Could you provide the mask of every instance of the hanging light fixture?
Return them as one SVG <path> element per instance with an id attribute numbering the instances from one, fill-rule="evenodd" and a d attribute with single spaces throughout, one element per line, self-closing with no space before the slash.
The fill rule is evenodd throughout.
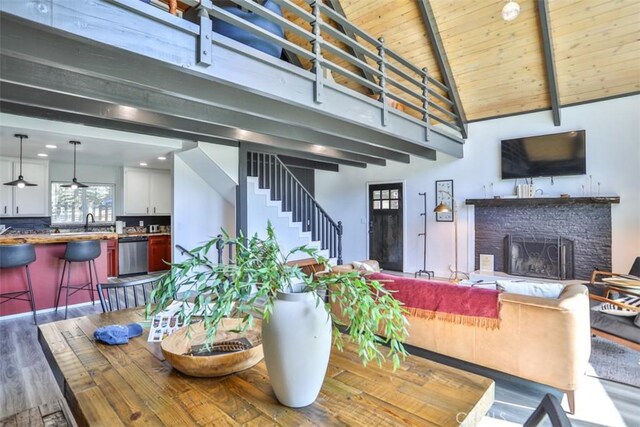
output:
<path id="1" fill-rule="evenodd" d="M 88 185 L 78 182 L 76 176 L 76 153 L 77 145 L 79 145 L 82 143 L 79 141 L 70 141 L 68 142 L 74 146 L 74 159 L 73 163 L 74 165 L 73 178 L 71 183 L 61 185 L 61 187 L 66 188 L 70 188 L 74 190 L 78 189 L 79 188 L 85 188 L 89 187 Z"/>
<path id="2" fill-rule="evenodd" d="M 20 139 L 20 145 L 19 168 L 19 174 L 18 179 L 10 182 L 4 183 L 4 185 L 15 186 L 19 188 L 23 188 L 27 186 L 37 186 L 37 184 L 30 183 L 24 180 L 22 173 L 22 155 L 23 139 L 28 139 L 28 136 L 23 134 L 15 134 L 14 136 Z"/>
<path id="3" fill-rule="evenodd" d="M 502 10 L 502 16 L 505 21 L 511 21 L 517 18 L 520 12 L 520 5 L 513 0 L 508 0 L 504 6 Z"/>

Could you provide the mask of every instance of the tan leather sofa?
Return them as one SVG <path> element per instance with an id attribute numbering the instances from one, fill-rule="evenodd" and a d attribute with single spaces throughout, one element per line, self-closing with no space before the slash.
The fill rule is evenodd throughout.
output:
<path id="1" fill-rule="evenodd" d="M 436 319 L 431 320 L 409 316 L 408 336 L 406 343 L 414 346 L 554 387 L 567 393 L 570 412 L 574 414 L 575 406 L 574 393 L 584 375 L 590 355 L 590 341 L 589 304 L 587 287 L 575 284 L 566 286 L 557 299 L 542 298 L 509 293 L 501 293 L 500 328 L 491 330 L 478 326 L 468 326 Z M 335 266 L 333 272 L 351 270 L 350 266 Z M 367 263 L 377 266 L 375 261 Z"/>

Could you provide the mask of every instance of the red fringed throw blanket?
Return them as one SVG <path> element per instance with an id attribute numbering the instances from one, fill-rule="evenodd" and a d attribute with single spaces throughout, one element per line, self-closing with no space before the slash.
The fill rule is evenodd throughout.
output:
<path id="1" fill-rule="evenodd" d="M 366 279 L 381 281 L 387 290 L 393 291 L 393 296 L 404 304 L 410 315 L 421 318 L 443 320 L 448 322 L 485 327 L 493 329 L 499 327 L 499 312 L 500 308 L 499 291 L 456 285 L 445 282 L 400 277 L 381 273 L 368 274 Z"/>

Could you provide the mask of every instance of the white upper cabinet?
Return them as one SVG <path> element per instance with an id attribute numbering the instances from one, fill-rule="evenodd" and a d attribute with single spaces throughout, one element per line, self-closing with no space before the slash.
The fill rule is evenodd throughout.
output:
<path id="1" fill-rule="evenodd" d="M 163 171 L 153 171 L 150 175 L 150 208 L 153 214 L 171 215 L 172 190 L 171 174 Z"/>
<path id="2" fill-rule="evenodd" d="M 170 171 L 141 169 L 135 168 L 124 168 L 124 215 L 171 215 L 171 175 Z"/>
<path id="3" fill-rule="evenodd" d="M 14 180 L 18 178 L 19 170 L 19 161 L 2 159 L 0 162 L 2 180 L 0 193 L 0 215 L 13 216 L 49 216 L 48 197 L 49 193 L 48 188 L 48 163 L 39 161 L 23 160 L 23 169 L 22 173 L 26 181 L 38 185 L 36 186 L 20 188 L 2 185 L 6 182 Z"/>
<path id="4" fill-rule="evenodd" d="M 13 187 L 2 185 L 6 182 L 14 181 L 13 174 L 13 162 L 9 160 L 0 160 L 0 215 L 13 215 Z"/>

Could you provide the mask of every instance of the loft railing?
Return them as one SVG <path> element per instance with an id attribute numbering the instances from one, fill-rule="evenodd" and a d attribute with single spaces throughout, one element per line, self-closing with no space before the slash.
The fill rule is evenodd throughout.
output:
<path id="1" fill-rule="evenodd" d="M 293 221 L 302 223 L 303 231 L 310 232 L 313 241 L 320 241 L 322 250 L 328 250 L 330 258 L 337 258 L 337 264 L 342 266 L 342 243 L 343 227 L 340 221 L 334 221 L 325 211 L 279 158 L 275 155 L 263 153 L 249 152 L 247 158 L 248 165 L 247 170 L 247 176 L 258 178 L 259 188 L 269 189 L 271 200 L 280 200 L 283 212 L 291 212 Z"/>
<path id="2" fill-rule="evenodd" d="M 404 116 L 425 127 L 425 139 L 429 140 L 429 130 L 433 121 L 462 134 L 464 125 L 455 104 L 450 98 L 447 86 L 430 76 L 427 69 L 418 67 L 388 47 L 382 37 L 377 39 L 355 25 L 321 1 L 303 0 L 306 7 L 299 6 L 290 0 L 272 0 L 292 16 L 291 20 L 272 12 L 253 0 L 225 0 L 226 4 L 234 4 L 282 27 L 296 42 L 280 37 L 217 6 L 210 0 L 180 0 L 182 4 L 196 8 L 198 14 L 191 14 L 201 27 L 201 36 L 212 28 L 208 16 L 219 19 L 277 45 L 298 59 L 300 63 L 308 63 L 315 82 L 314 97 L 316 103 L 323 103 L 324 86 L 328 79 L 323 71 L 327 69 L 341 76 L 341 84 L 352 88 L 353 83 L 366 88 L 379 102 L 382 126 L 387 126 L 390 109 L 401 115 L 400 111 L 391 105 L 399 106 L 408 113 Z M 201 40 L 201 54 L 207 56 L 206 48 L 211 45 Z M 343 32 L 331 25 L 342 27 Z"/>

